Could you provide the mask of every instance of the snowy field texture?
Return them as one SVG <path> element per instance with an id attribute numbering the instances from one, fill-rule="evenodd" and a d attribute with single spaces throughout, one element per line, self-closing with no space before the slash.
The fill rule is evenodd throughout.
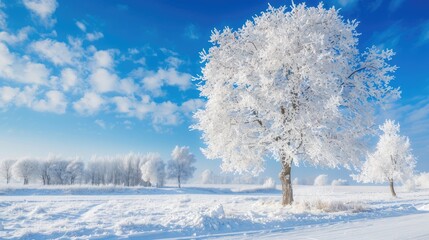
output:
<path id="1" fill-rule="evenodd" d="M 391 198 L 388 186 L 295 186 L 295 202 L 293 206 L 281 207 L 280 202 L 281 191 L 277 189 L 265 189 L 259 186 L 239 185 L 187 185 L 181 189 L 171 187 L 161 188 L 72 186 L 68 187 L 54 186 L 50 187 L 32 186 L 24 187 L 20 185 L 8 186 L 2 185 L 0 189 L 0 239 L 116 239 L 120 238 L 139 239 L 205 239 L 209 238 L 222 239 L 400 239 L 429 239 L 429 189 L 418 189 L 413 192 L 408 192 L 399 187 L 397 191 L 399 198 Z"/>

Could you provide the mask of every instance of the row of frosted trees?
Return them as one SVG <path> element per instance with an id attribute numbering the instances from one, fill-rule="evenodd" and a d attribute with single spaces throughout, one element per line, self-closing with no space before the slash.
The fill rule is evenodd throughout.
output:
<path id="1" fill-rule="evenodd" d="M 126 155 L 108 156 L 94 156 L 88 161 L 84 161 L 78 157 L 72 158 L 63 158 L 55 155 L 51 155 L 44 159 L 25 158 L 19 159 L 8 159 L 0 161 L 0 172 L 6 181 L 6 183 L 10 183 L 12 179 L 27 184 L 31 182 L 40 182 L 44 185 L 61 185 L 84 184 L 99 185 L 148 186 L 162 187 L 167 179 L 172 179 L 177 181 L 179 188 L 181 183 L 192 177 L 195 170 L 194 164 L 196 160 L 194 155 L 189 152 L 189 147 L 181 147 L 177 146 L 172 150 L 171 159 L 166 165 L 158 153 L 150 153 L 146 154 L 134 153 L 130 153 Z"/>

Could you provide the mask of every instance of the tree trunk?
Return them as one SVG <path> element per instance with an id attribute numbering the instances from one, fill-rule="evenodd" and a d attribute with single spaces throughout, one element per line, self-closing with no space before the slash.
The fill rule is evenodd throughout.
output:
<path id="1" fill-rule="evenodd" d="M 393 197 L 396 197 L 396 194 L 394 188 L 394 183 L 392 178 L 390 181 L 389 179 L 390 190 Z"/>
<path id="2" fill-rule="evenodd" d="M 181 182 L 180 175 L 178 175 L 178 187 L 181 188 Z"/>
<path id="3" fill-rule="evenodd" d="M 282 184 L 282 193 L 283 191 L 282 204 L 283 206 L 290 205 L 292 204 L 293 200 L 293 194 L 291 180 L 291 164 L 285 161 L 285 159 L 282 159 L 282 170 L 279 175 L 280 180 Z"/>

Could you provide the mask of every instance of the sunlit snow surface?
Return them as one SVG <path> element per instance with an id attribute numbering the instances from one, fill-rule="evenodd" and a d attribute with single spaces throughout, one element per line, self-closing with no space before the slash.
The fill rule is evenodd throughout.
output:
<path id="1" fill-rule="evenodd" d="M 408 192 L 401 188 L 397 188 L 398 198 L 390 198 L 388 186 L 295 186 L 295 205 L 288 207 L 280 207 L 280 190 L 240 185 L 204 185 L 194 186 L 186 185 L 183 189 L 169 188 L 136 188 L 79 186 L 65 187 L 56 186 L 50 187 L 30 186 L 25 188 L 20 185 L 7 186 L 1 185 L 0 190 L 0 239 L 115 239 L 120 238 L 143 239 L 171 238 L 196 239 L 216 238 L 235 239 L 360 239 L 429 239 L 429 189 L 418 189 L 413 192 Z"/>

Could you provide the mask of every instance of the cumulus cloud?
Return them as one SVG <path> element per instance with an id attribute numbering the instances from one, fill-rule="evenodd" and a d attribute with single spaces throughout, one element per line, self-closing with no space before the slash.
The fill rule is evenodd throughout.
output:
<path id="1" fill-rule="evenodd" d="M 44 99 L 38 100 L 33 104 L 33 109 L 37 111 L 44 112 L 51 112 L 61 114 L 65 113 L 67 105 L 67 102 L 63 93 L 59 91 L 51 90 L 46 93 Z"/>
<path id="2" fill-rule="evenodd" d="M 70 68 L 66 68 L 61 71 L 61 78 L 62 88 L 64 91 L 68 91 L 70 90 L 77 85 L 79 81 L 76 71 Z"/>
<path id="3" fill-rule="evenodd" d="M 92 87 L 94 91 L 101 93 L 116 91 L 117 89 L 118 76 L 116 74 L 112 73 L 107 70 L 103 68 L 98 68 L 90 75 L 89 80 Z"/>
<path id="4" fill-rule="evenodd" d="M 3 86 L 5 87 L 0 87 L 0 107 L 4 108 L 5 107 L 13 102 L 14 98 L 19 94 L 20 90 L 19 88 L 15 88 L 7 86 Z"/>
<path id="5" fill-rule="evenodd" d="M 181 108 L 182 112 L 186 115 L 190 115 L 193 113 L 197 110 L 203 107 L 205 103 L 202 99 L 191 99 L 189 100 L 188 100 L 183 103 L 182 102 Z"/>
<path id="6" fill-rule="evenodd" d="M 105 99 L 104 101 L 103 97 L 96 93 L 92 92 L 86 92 L 82 98 L 77 101 L 73 103 L 73 108 L 79 113 L 83 115 L 90 115 L 94 114 L 99 111 L 101 107 L 105 104 Z"/>
<path id="7" fill-rule="evenodd" d="M 38 53 L 41 58 L 44 58 L 50 61 L 56 65 L 64 65 L 68 64 L 69 65 L 73 63 L 74 54 L 69 48 L 67 44 L 50 39 L 47 39 L 35 42 L 34 42 L 29 46 L 34 52 Z"/>
<path id="8" fill-rule="evenodd" d="M 180 123 L 179 108 L 177 105 L 169 101 L 160 104 L 156 106 L 156 111 L 153 112 L 153 117 L 152 122 L 153 122 L 155 126 L 162 125 L 168 125 L 172 126 L 173 125 L 177 125 Z"/>
<path id="9" fill-rule="evenodd" d="M 113 51 L 105 50 L 99 50 L 101 51 L 96 51 L 93 56 L 92 63 L 93 68 L 104 68 L 109 69 L 113 67 L 114 65 L 114 60 Z"/>
<path id="10" fill-rule="evenodd" d="M 51 26 L 55 24 L 55 20 L 51 18 L 55 11 L 58 6 L 58 4 L 56 0 L 23 0 L 23 3 L 25 7 L 35 15 L 40 18 L 41 21 L 47 26 Z"/>
<path id="11" fill-rule="evenodd" d="M 164 85 L 171 86 L 177 86 L 181 91 L 188 89 L 191 85 L 191 80 L 192 76 L 187 73 L 178 72 L 175 68 L 170 68 L 166 70 L 164 69 L 160 69 L 156 72 L 150 72 L 143 80 L 144 89 L 150 92 L 156 96 L 160 96 L 164 94 L 161 89 Z"/>
<path id="12" fill-rule="evenodd" d="M 0 41 L 4 42 L 10 45 L 11 45 L 22 42 L 28 39 L 28 36 L 32 29 L 31 27 L 25 27 L 21 29 L 20 29 L 17 34 L 12 34 L 8 32 L 4 31 L 0 32 Z"/>
<path id="13" fill-rule="evenodd" d="M 6 45 L 0 42 L 0 77 L 13 81 L 30 84 L 37 84 L 42 85 L 46 84 L 49 77 L 50 72 L 45 65 L 38 63 L 31 62 L 27 57 L 20 58 L 11 53 Z"/>

